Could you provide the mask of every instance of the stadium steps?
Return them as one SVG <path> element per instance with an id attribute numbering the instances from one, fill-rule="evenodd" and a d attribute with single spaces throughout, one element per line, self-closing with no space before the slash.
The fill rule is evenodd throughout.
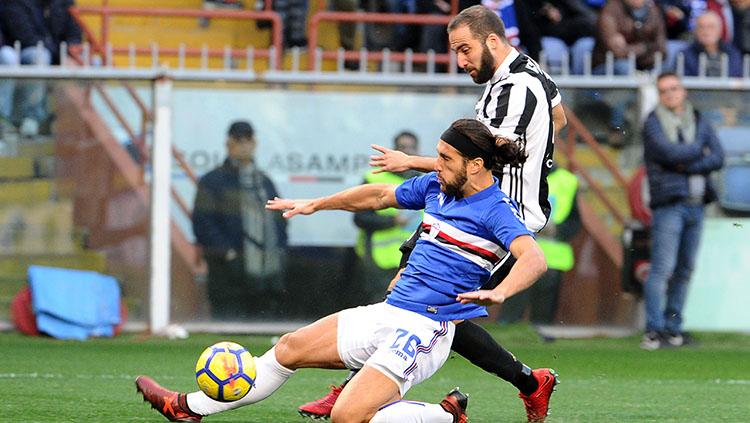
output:
<path id="1" fill-rule="evenodd" d="M 232 19 L 212 19 L 208 21 L 196 18 L 174 17 L 151 17 L 120 16 L 111 18 L 109 30 L 110 40 L 115 47 L 128 47 L 131 43 L 139 48 L 150 48 L 154 42 L 164 48 L 177 48 L 182 44 L 191 49 L 200 49 L 204 45 L 211 49 L 223 49 L 226 45 L 236 49 L 244 49 L 248 47 L 267 48 L 271 43 L 270 29 L 257 29 L 255 21 Z M 202 0 L 171 0 L 156 2 L 149 0 L 114 0 L 109 2 L 109 6 L 121 6 L 145 8 L 202 9 L 203 5 Z M 101 20 L 94 16 L 85 16 L 84 21 L 94 34 L 99 35 L 101 30 Z M 179 62 L 175 56 L 161 56 L 159 64 L 177 68 Z M 185 58 L 185 67 L 196 68 L 201 66 L 201 57 L 194 56 Z M 152 66 L 151 54 L 137 56 L 136 66 Z M 128 54 L 117 54 L 114 58 L 116 66 L 128 66 Z M 224 68 L 223 58 L 211 58 L 208 64 L 210 68 Z M 78 6 L 101 6 L 101 2 L 96 0 L 77 1 Z M 267 59 L 255 59 L 255 69 L 267 69 Z M 244 59 L 237 59 L 235 65 L 241 68 L 246 66 Z M 254 6 L 254 2 L 245 2 L 246 9 Z"/>
<path id="2" fill-rule="evenodd" d="M 165 48 L 177 48 L 184 43 L 186 47 L 196 49 L 204 45 L 212 49 L 223 49 L 226 45 L 236 49 L 245 49 L 249 47 L 266 48 L 271 44 L 271 31 L 267 29 L 257 29 L 255 21 L 226 19 L 212 19 L 207 22 L 196 18 L 119 16 L 111 18 L 109 31 L 111 43 L 118 47 L 126 47 L 132 44 L 139 48 L 150 47 L 155 42 Z M 149 8 L 202 9 L 202 0 L 171 0 L 161 1 L 157 4 L 151 0 L 112 0 L 107 4 L 114 6 Z M 337 24 L 330 22 L 323 22 L 320 27 L 319 36 L 319 45 L 325 50 L 336 50 L 339 45 Z M 84 21 L 95 35 L 99 36 L 101 29 L 101 19 L 93 16 L 84 16 Z M 159 65 L 178 67 L 178 59 L 173 56 L 161 56 Z M 153 65 L 151 55 L 141 55 L 136 58 L 136 65 L 140 67 Z M 201 66 L 201 57 L 185 57 L 185 67 L 196 68 Z M 282 69 L 292 69 L 292 54 L 286 49 L 282 59 Z M 125 66 L 129 64 L 128 54 L 115 54 L 114 59 L 116 65 Z M 268 59 L 255 58 L 254 63 L 255 70 L 264 70 L 268 68 Z M 207 65 L 211 68 L 224 68 L 223 58 L 210 58 Z M 76 2 L 80 6 L 101 6 L 100 0 L 84 0 Z M 308 54 L 304 48 L 299 63 L 300 68 L 306 69 L 308 65 Z M 323 64 L 324 70 L 336 70 L 336 60 L 326 60 Z M 318 10 L 318 2 L 309 2 L 308 18 Z M 233 66 L 237 68 L 246 68 L 246 62 L 243 58 L 234 60 Z M 357 32 L 356 46 L 362 46 L 361 33 Z M 246 2 L 245 9 L 251 8 L 255 2 Z"/>
<path id="3" fill-rule="evenodd" d="M 54 180 L 54 139 L 42 138 L 36 140 L 20 140 L 15 150 L 15 156 L 0 156 L 0 321 L 8 319 L 10 302 L 15 295 L 26 283 L 28 266 L 32 264 L 101 271 L 106 270 L 106 259 L 103 253 L 83 249 L 84 239 L 82 232 L 73 225 L 73 202 L 62 196 Z"/>
<path id="4" fill-rule="evenodd" d="M 34 173 L 34 162 L 32 158 L 26 157 L 0 157 L 0 179 L 16 179 L 33 177 Z"/>

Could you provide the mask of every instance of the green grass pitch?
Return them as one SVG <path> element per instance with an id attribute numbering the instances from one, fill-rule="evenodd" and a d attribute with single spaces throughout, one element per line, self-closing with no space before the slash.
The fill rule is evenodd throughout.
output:
<path id="1" fill-rule="evenodd" d="M 562 383 L 552 398 L 552 414 L 547 422 L 750 422 L 750 335 L 697 333 L 701 345 L 677 350 L 642 351 L 638 347 L 638 338 L 541 341 L 529 327 L 488 325 L 492 334 L 521 360 L 535 367 L 553 367 L 559 372 Z M 195 361 L 204 347 L 221 340 L 231 340 L 242 344 L 258 355 L 270 347 L 271 336 L 255 336 L 195 334 L 186 340 L 172 341 L 131 335 L 85 342 L 71 342 L 2 333 L 0 339 L 0 422 L 160 422 L 163 418 L 147 406 L 136 393 L 133 381 L 138 374 L 148 374 L 165 386 L 180 390 L 196 390 L 193 370 Z M 449 389 L 457 386 L 470 395 L 468 413 L 470 422 L 525 422 L 523 407 L 512 386 L 479 370 L 455 354 L 437 374 L 408 393 L 408 399 L 438 402 Z M 260 423 L 305 421 L 296 412 L 296 406 L 325 393 L 328 385 L 340 383 L 346 371 L 301 370 L 273 396 L 261 403 L 207 418 L 205 422 L 237 422 Z"/>

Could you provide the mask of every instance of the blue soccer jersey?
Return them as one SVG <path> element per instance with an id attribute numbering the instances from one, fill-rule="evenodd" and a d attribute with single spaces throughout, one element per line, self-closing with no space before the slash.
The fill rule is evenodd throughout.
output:
<path id="1" fill-rule="evenodd" d="M 396 198 L 401 207 L 409 209 L 425 209 L 420 237 L 404 271 L 386 302 L 392 305 L 421 314 L 435 320 L 456 320 L 487 316 L 486 307 L 475 304 L 462 304 L 456 301 L 457 294 L 477 290 L 488 280 L 493 267 L 504 255 L 512 241 L 519 236 L 533 235 L 526 227 L 514 203 L 499 189 L 497 181 L 489 187 L 467 198 L 457 199 L 441 192 L 436 174 L 432 172 L 406 181 L 396 188 Z"/>

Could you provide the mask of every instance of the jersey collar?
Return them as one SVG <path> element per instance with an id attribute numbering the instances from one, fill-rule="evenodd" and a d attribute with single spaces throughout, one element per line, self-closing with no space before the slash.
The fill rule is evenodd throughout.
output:
<path id="1" fill-rule="evenodd" d="M 513 62 L 520 54 L 515 48 L 511 47 L 509 54 L 506 57 L 500 65 L 490 80 L 490 84 L 494 84 L 503 79 L 507 78 L 510 74 L 510 66 Z"/>
<path id="2" fill-rule="evenodd" d="M 492 196 L 497 195 L 500 190 L 499 187 L 499 180 L 493 176 L 493 184 L 486 188 L 468 197 L 463 198 L 468 203 L 474 203 L 485 199 Z"/>

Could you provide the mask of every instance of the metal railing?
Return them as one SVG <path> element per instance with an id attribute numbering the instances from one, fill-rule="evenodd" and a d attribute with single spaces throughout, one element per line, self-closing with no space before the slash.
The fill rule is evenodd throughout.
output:
<path id="1" fill-rule="evenodd" d="M 283 23 L 279 14 L 269 10 L 256 11 L 244 10 L 212 10 L 190 9 L 148 8 L 114 7 L 96 7 L 92 6 L 80 7 L 73 7 L 69 10 L 80 24 L 82 15 L 96 15 L 102 19 L 100 36 L 96 43 L 105 47 L 104 65 L 112 64 L 112 54 L 128 54 L 131 68 L 135 66 L 135 56 L 146 54 L 152 56 L 152 66 L 156 67 L 160 65 L 160 56 L 165 55 L 178 57 L 179 61 L 184 62 L 184 57 L 201 57 L 203 63 L 210 57 L 217 57 L 230 58 L 248 58 L 248 69 L 252 69 L 253 58 L 265 58 L 269 60 L 269 68 L 276 70 L 281 62 Z M 112 16 L 155 17 L 195 18 L 214 18 L 244 20 L 258 20 L 271 22 L 271 46 L 267 48 L 253 48 L 237 49 L 226 46 L 222 49 L 209 48 L 204 45 L 200 48 L 181 46 L 177 48 L 164 48 L 156 44 L 146 47 L 142 46 L 138 47 L 132 44 L 128 46 L 111 46 L 109 38 L 110 22 Z M 95 38 L 92 32 L 88 31 L 86 36 Z"/>
<path id="2" fill-rule="evenodd" d="M 326 0 L 318 0 L 318 11 L 310 18 L 308 29 L 308 52 L 315 52 L 315 57 L 307 63 L 309 70 L 321 71 L 321 60 L 336 59 L 338 64 L 337 69 L 342 69 L 345 61 L 357 60 L 361 71 L 365 71 L 368 60 L 382 62 L 384 70 L 391 61 L 404 63 L 404 71 L 410 72 L 414 63 L 427 64 L 427 73 L 435 73 L 435 64 L 449 64 L 449 73 L 456 73 L 455 55 L 448 53 L 436 53 L 432 50 L 422 53 L 416 53 L 407 48 L 404 52 L 392 52 L 387 49 L 380 51 L 369 51 L 365 49 L 347 51 L 343 49 L 339 49 L 332 51 L 326 51 L 318 47 L 319 32 L 321 22 L 339 22 L 362 23 L 435 25 L 447 25 L 459 10 L 458 0 L 450 0 L 451 8 L 448 15 L 430 14 L 412 14 L 326 11 Z"/>
<path id="3" fill-rule="evenodd" d="M 391 24 L 447 25 L 453 16 L 443 15 L 372 13 L 364 12 L 334 12 L 325 11 L 315 13 L 310 19 L 309 27 L 308 50 L 317 52 L 315 60 L 309 61 L 309 69 L 320 71 L 320 59 L 360 60 L 360 69 L 364 69 L 367 60 L 386 62 L 390 61 L 410 63 L 429 63 L 452 64 L 449 68 L 450 72 L 455 72 L 455 55 L 447 53 L 436 53 L 432 51 L 425 53 L 415 53 L 410 50 L 403 52 L 391 52 L 387 49 L 379 52 L 370 52 L 365 49 L 354 51 L 345 51 L 340 49 L 335 51 L 324 51 L 317 46 L 320 23 L 324 21 L 339 22 L 358 22 Z"/>

